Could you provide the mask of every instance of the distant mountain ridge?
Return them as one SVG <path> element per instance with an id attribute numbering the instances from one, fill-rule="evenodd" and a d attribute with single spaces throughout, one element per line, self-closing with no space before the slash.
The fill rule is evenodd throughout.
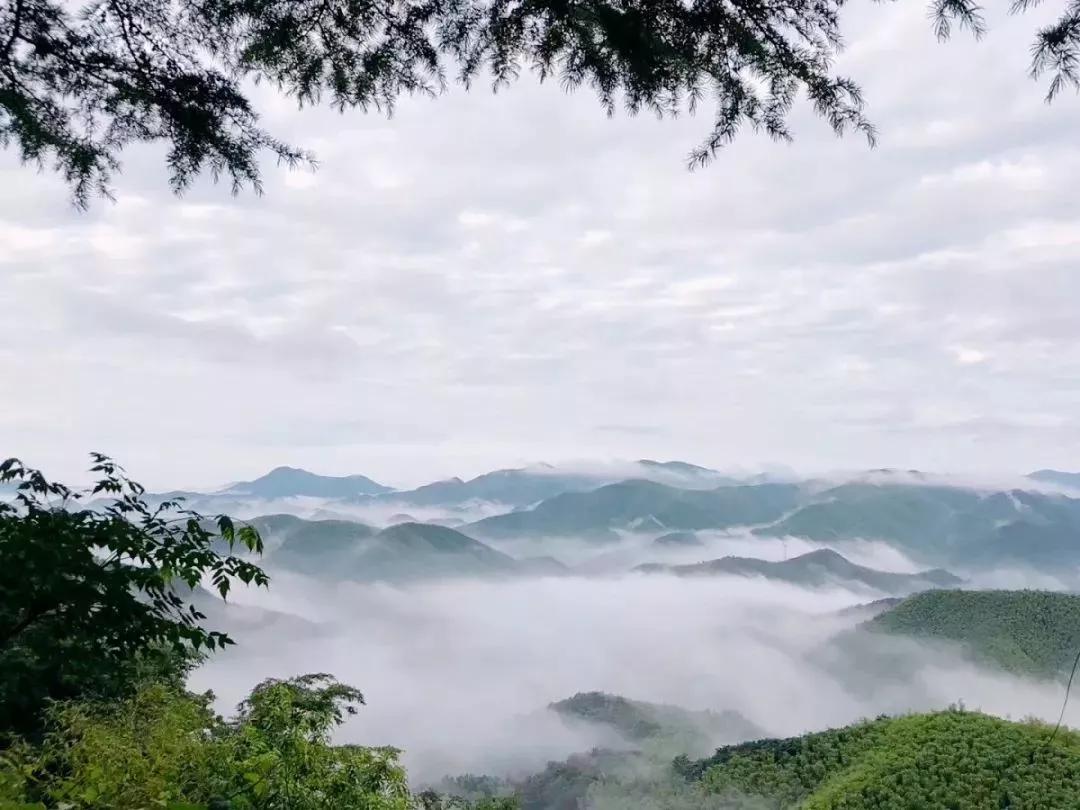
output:
<path id="1" fill-rule="evenodd" d="M 377 495 L 390 492 L 391 488 L 378 483 L 363 475 L 335 476 L 323 476 L 298 468 L 283 466 L 274 469 L 262 476 L 253 480 L 234 484 L 214 494 L 233 496 L 250 496 L 267 499 L 290 497 L 348 498 L 363 495 Z"/>
<path id="2" fill-rule="evenodd" d="M 580 493 L 565 493 L 543 501 L 533 508 L 490 517 L 471 524 L 465 528 L 486 537 L 555 536 L 580 535 L 592 533 L 610 536 L 617 529 L 670 531 L 721 528 L 767 522 L 779 518 L 797 503 L 799 491 L 797 486 L 789 484 L 770 484 L 723 486 L 711 489 L 681 489 L 645 480 L 628 480 Z"/>
<path id="3" fill-rule="evenodd" d="M 499 503 L 514 507 L 526 507 L 566 493 L 584 492 L 627 479 L 639 478 L 688 487 L 715 486 L 735 481 L 714 470 L 681 461 L 661 462 L 642 458 L 628 465 L 590 471 L 576 471 L 543 464 L 528 467 L 497 470 L 466 480 L 457 477 L 431 483 L 412 489 L 381 494 L 381 500 L 418 506 L 453 506 L 475 501 Z"/>
<path id="4" fill-rule="evenodd" d="M 946 571 L 938 569 L 909 574 L 880 571 L 853 563 L 832 549 L 820 549 L 782 561 L 770 561 L 754 558 L 731 556 L 695 564 L 674 566 L 651 564 L 639 566 L 636 570 L 646 573 L 669 573 L 679 576 L 733 575 L 747 577 L 759 576 L 808 587 L 823 587 L 833 585 L 861 585 L 888 594 L 908 594 L 927 589 L 957 587 L 963 580 Z"/>
<path id="5" fill-rule="evenodd" d="M 1080 490 L 1080 472 L 1068 472 L 1049 469 L 1042 469 L 1028 474 L 1028 478 L 1039 482 L 1052 484 Z"/>
<path id="6" fill-rule="evenodd" d="M 981 566 L 1009 561 L 1039 568 L 1058 570 L 1060 566 L 1080 564 L 1080 499 L 1058 494 L 1023 490 L 991 491 L 940 485 L 847 483 L 818 492 L 785 518 L 752 531 L 759 536 L 798 536 L 821 542 L 863 539 L 886 541 L 914 558 L 930 564 Z"/>

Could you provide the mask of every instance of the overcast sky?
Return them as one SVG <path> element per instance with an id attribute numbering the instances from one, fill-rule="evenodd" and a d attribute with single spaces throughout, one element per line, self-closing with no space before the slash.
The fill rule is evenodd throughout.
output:
<path id="1" fill-rule="evenodd" d="M 283 462 L 329 473 L 361 472 L 396 485 L 538 460 L 651 456 L 743 469 L 774 461 L 805 469 L 894 465 L 936 470 L 1008 472 L 1042 466 L 1080 469 L 1080 149 L 1080 100 L 1068 93 L 1050 108 L 1025 72 L 1034 19 L 994 15 L 987 39 L 936 44 L 922 3 L 853 8 L 846 16 L 849 47 L 840 68 L 861 81 L 882 139 L 874 151 L 853 136 L 840 141 L 804 108 L 795 115 L 796 143 L 782 146 L 748 132 L 704 171 L 687 172 L 684 159 L 710 129 L 708 115 L 661 122 L 648 117 L 607 119 L 587 90 L 571 96 L 527 78 L 500 94 L 456 91 L 438 100 L 403 100 L 395 118 L 296 110 L 289 101 L 264 96 L 268 128 L 318 153 L 317 174 L 266 168 L 266 197 L 242 196 L 205 184 L 181 200 L 170 196 L 154 149 L 129 153 L 115 203 L 97 202 L 89 213 L 74 212 L 63 184 L 0 155 L 0 378 L 7 384 L 0 416 L 0 454 L 17 454 L 59 476 L 78 473 L 90 448 L 108 451 L 152 486 L 210 484 L 254 475 Z"/>

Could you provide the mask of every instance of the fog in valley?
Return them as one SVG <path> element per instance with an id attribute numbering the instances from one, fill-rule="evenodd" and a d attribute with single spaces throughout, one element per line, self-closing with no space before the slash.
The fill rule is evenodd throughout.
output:
<path id="1" fill-rule="evenodd" d="M 265 563 L 273 578 L 269 590 L 239 589 L 224 614 L 237 644 L 193 673 L 192 687 L 214 690 L 219 710 L 227 713 L 260 679 L 326 671 L 362 689 L 368 703 L 338 731 L 338 741 L 399 747 L 414 785 L 432 784 L 449 774 L 477 773 L 520 777 L 579 751 L 634 746 L 602 724 L 574 721 L 547 709 L 549 704 L 583 692 L 602 692 L 686 709 L 736 712 L 764 736 L 791 736 L 882 715 L 943 708 L 956 704 L 1015 719 L 1032 716 L 1056 722 L 1064 694 L 1060 682 L 1019 676 L 976 663 L 955 645 L 859 632 L 858 625 L 884 608 L 870 603 L 891 595 L 852 581 L 811 587 L 755 576 L 684 577 L 633 570 L 640 564 L 686 565 L 731 556 L 777 562 L 831 547 L 852 563 L 884 572 L 911 574 L 929 567 L 884 540 L 854 539 L 825 543 L 805 538 L 759 536 L 744 528 L 696 532 L 692 547 L 657 543 L 658 532 L 621 531 L 617 540 L 599 543 L 591 537 L 533 536 L 487 540 L 489 547 L 516 558 L 552 557 L 566 568 L 555 575 L 427 577 L 405 582 L 361 581 L 345 576 L 312 576 L 277 567 L 272 550 Z M 952 566 L 966 587 L 1069 589 L 1074 574 L 1038 572 L 1019 566 L 964 571 Z M 336 513 L 388 525 L 402 504 L 322 505 L 308 500 L 305 515 Z M 441 521 L 463 509 L 409 508 L 407 517 Z M 473 502 L 470 520 L 499 512 L 499 505 Z M 1079 701 L 1066 712 L 1065 723 L 1080 724 Z M 271 550 L 283 542 L 271 532 L 265 538 Z M 714 732 L 713 744 L 737 742 Z"/>

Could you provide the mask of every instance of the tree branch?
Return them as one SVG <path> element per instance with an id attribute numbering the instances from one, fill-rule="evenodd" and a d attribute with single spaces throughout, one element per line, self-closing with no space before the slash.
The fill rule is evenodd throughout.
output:
<path id="1" fill-rule="evenodd" d="M 53 612 L 60 606 L 53 605 L 48 607 L 40 607 L 31 609 L 25 616 L 10 629 L 3 632 L 0 636 L 0 649 L 8 646 L 16 637 L 27 629 L 36 622 Z"/>
<path id="2" fill-rule="evenodd" d="M 5 62 L 9 61 L 10 54 L 15 43 L 19 37 L 25 0 L 16 0 L 11 32 L 3 48 L 3 58 Z"/>

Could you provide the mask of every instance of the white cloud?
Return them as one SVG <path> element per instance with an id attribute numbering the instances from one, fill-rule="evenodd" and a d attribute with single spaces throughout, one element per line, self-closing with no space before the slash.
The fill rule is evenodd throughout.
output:
<path id="1" fill-rule="evenodd" d="M 956 361 L 959 365 L 970 365 L 979 364 L 985 362 L 988 358 L 986 354 L 978 349 L 962 346 L 951 347 Z"/>
<path id="2" fill-rule="evenodd" d="M 683 160 L 710 125 L 706 114 L 670 121 L 606 117 L 590 95 L 524 81 L 499 95 L 455 90 L 439 100 L 403 99 L 393 120 L 271 104 L 267 126 L 318 153 L 321 169 L 314 175 L 267 166 L 264 198 L 199 183 L 183 200 L 168 196 L 158 151 L 138 148 L 126 155 L 120 202 L 75 213 L 56 177 L 16 167 L 10 152 L 0 158 L 0 303 L 0 375 L 19 391 L 0 420 L 0 446 L 70 475 L 90 447 L 110 450 L 150 482 L 227 480 L 282 461 L 407 483 L 543 458 L 653 455 L 727 466 L 773 459 L 813 467 L 893 466 L 1007 470 L 1072 465 L 1080 454 L 1080 431 L 1070 425 L 1080 401 L 1080 323 L 1073 312 L 1080 293 L 1077 183 L 1080 169 L 1073 145 L 1080 109 L 1071 98 L 1047 107 L 1024 71 L 1033 17 L 1000 19 L 985 42 L 935 43 L 921 7 L 893 5 L 847 10 L 849 50 L 840 67 L 861 80 L 883 139 L 875 151 L 854 139 L 838 140 L 803 107 L 795 113 L 796 143 L 782 146 L 748 132 L 706 169 L 688 173 Z M 1034 401 L 1039 419 L 1020 420 Z"/>
<path id="3" fill-rule="evenodd" d="M 606 578 L 553 578 L 506 582 L 447 581 L 406 588 L 348 583 L 332 586 L 287 576 L 276 577 L 271 591 L 239 589 L 231 598 L 303 615 L 322 624 L 301 634 L 271 625 L 260 636 L 250 632 L 194 675 L 194 687 L 214 690 L 226 712 L 259 680 L 324 670 L 362 689 L 368 703 L 339 732 L 341 741 L 399 746 L 414 781 L 435 780 L 447 773 L 532 770 L 598 743 L 586 732 L 565 727 L 543 712 L 543 706 L 581 691 L 598 690 L 695 709 L 736 710 L 771 734 L 786 735 L 841 725 L 878 714 L 943 708 L 961 699 L 969 708 L 1020 718 L 1032 715 L 1054 721 L 1062 705 L 1060 684 L 1029 681 L 971 666 L 948 650 L 883 638 L 854 660 L 826 643 L 834 633 L 852 626 L 860 617 L 829 615 L 867 598 L 839 589 L 805 590 L 788 585 L 745 578 L 680 579 L 632 575 Z M 875 673 L 875 650 L 891 652 L 887 671 Z M 1070 706 L 1065 722 L 1078 722 L 1080 707 Z M 1031 583 L 1016 572 L 1010 582 Z M 891 671 L 901 659 L 906 673 Z"/>

